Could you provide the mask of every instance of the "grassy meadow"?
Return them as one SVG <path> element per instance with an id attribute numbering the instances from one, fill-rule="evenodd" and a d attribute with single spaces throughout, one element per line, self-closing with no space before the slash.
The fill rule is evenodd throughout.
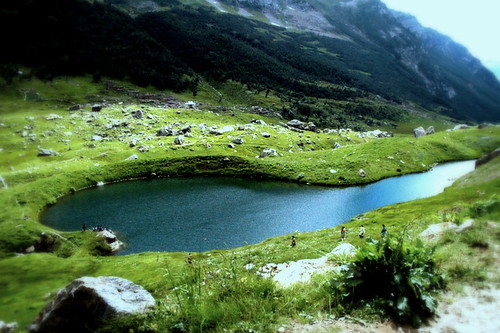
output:
<path id="1" fill-rule="evenodd" d="M 340 243 L 337 230 L 330 229 L 298 234 L 297 247 L 289 248 L 289 234 L 236 249 L 194 254 L 194 265 L 186 265 L 186 253 L 166 253 L 152 252 L 121 256 L 104 256 L 100 249 L 105 246 L 89 232 L 61 232 L 39 224 L 39 213 L 48 205 L 55 204 L 59 197 L 99 184 L 140 178 L 202 175 L 275 179 L 314 185 L 343 186 L 373 182 L 384 178 L 428 170 L 437 163 L 478 158 L 500 146 L 500 127 L 493 127 L 439 132 L 416 139 L 413 135 L 409 124 L 433 125 L 432 119 L 412 116 L 393 137 L 384 138 L 366 137 L 348 129 L 329 133 L 297 132 L 281 126 L 282 118 L 248 112 L 242 105 L 269 106 L 280 102 L 278 98 L 245 93 L 235 83 L 222 87 L 224 109 L 213 108 L 221 93 L 207 85 L 199 92 L 200 109 L 170 108 L 150 103 L 142 103 L 120 93 L 107 91 L 89 79 L 58 79 L 49 83 L 33 80 L 22 82 L 0 94 L 0 175 L 7 186 L 0 185 L 0 320 L 18 322 L 21 332 L 59 289 L 77 277 L 111 275 L 123 277 L 141 285 L 153 294 L 159 305 L 152 313 L 110 323 L 102 332 L 224 331 L 239 332 L 272 332 L 289 321 L 306 322 L 318 317 L 342 316 L 346 313 L 368 320 L 379 320 L 385 314 L 375 308 L 349 308 L 335 292 L 331 276 L 317 276 L 306 289 L 302 285 L 285 289 L 255 275 L 255 269 L 271 262 L 280 263 L 307 258 L 317 258 L 328 253 Z M 500 231 L 486 222 L 500 220 L 498 198 L 500 163 L 498 158 L 457 181 L 454 185 L 435 197 L 388 206 L 359 215 L 346 223 L 348 230 L 347 241 L 360 248 L 365 240 L 358 239 L 356 231 L 363 223 L 370 238 L 378 239 L 381 224 L 385 223 L 392 234 L 413 238 L 430 224 L 451 221 L 460 223 L 471 217 L 477 221 L 472 229 L 459 235 L 449 233 L 434 246 L 437 265 L 447 278 L 449 288 L 458 288 L 465 283 L 499 283 L 494 252 L 499 243 Z M 179 130 L 191 126 L 182 144 L 174 143 L 175 136 L 156 136 L 162 128 Z M 437 118 L 436 129 L 453 128 L 452 124 Z M 265 148 L 275 149 L 277 156 L 259 157 Z M 52 156 L 37 156 L 41 148 L 57 152 Z M 103 106 L 101 111 L 93 112 L 92 107 L 96 102 Z M 191 96 L 175 95 L 181 101 L 195 99 Z M 81 104 L 80 110 L 67 111 L 73 104 Z M 32 245 L 40 249 L 31 254 L 25 251 Z M 142 118 L 133 117 L 138 109 L 142 112 Z M 244 266 L 251 263 L 255 268 L 248 270 Z M 233 139 L 242 139 L 242 144 L 234 143 Z M 145 88 L 129 87 L 146 92 Z"/>

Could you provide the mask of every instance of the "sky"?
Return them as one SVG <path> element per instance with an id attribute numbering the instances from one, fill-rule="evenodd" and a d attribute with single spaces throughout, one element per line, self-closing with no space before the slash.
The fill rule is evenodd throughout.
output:
<path id="1" fill-rule="evenodd" d="M 485 66 L 495 73 L 498 78 L 500 78 L 500 0 L 382 0 L 389 8 L 408 13 L 416 17 L 420 23 L 424 26 L 432 28 L 450 37 L 455 41 L 466 47 L 472 55 L 479 59 Z"/>

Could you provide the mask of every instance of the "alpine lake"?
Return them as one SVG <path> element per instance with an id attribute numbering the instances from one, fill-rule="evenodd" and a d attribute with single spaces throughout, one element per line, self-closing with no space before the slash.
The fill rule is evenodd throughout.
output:
<path id="1" fill-rule="evenodd" d="M 390 178 L 366 185 L 339 188 L 237 178 L 198 177 L 194 178 L 164 178 L 130 181 L 91 188 L 63 197 L 54 205 L 49 207 L 42 213 L 41 220 L 46 225 L 62 231 L 73 231 L 81 229 L 84 222 L 89 228 L 99 225 L 113 230 L 126 245 L 119 255 L 150 251 L 184 252 L 201 252 L 218 249 L 229 249 L 260 242 L 267 238 L 291 233 L 308 232 L 337 226 L 345 223 L 357 215 L 383 206 L 436 195 L 458 178 L 474 169 L 475 161 L 462 161 L 439 165 L 426 172 Z"/>

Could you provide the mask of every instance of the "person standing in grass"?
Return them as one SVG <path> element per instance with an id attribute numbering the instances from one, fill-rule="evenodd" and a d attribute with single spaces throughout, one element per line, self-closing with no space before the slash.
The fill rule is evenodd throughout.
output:
<path id="1" fill-rule="evenodd" d="M 385 238 L 387 233 L 387 229 L 385 225 L 386 224 L 382 224 L 382 228 L 381 233 L 382 238 Z"/>
<path id="2" fill-rule="evenodd" d="M 365 230 L 365 229 L 363 225 L 361 225 L 359 233 L 359 238 L 364 238 Z"/>
<path id="3" fill-rule="evenodd" d="M 340 234 L 341 232 L 341 241 L 344 241 L 346 236 L 346 229 L 343 225 L 341 228 Z"/>
<path id="4" fill-rule="evenodd" d="M 291 242 L 290 247 L 293 247 L 291 248 L 295 247 L 296 243 L 296 239 L 295 236 L 292 236 L 291 238 Z"/>

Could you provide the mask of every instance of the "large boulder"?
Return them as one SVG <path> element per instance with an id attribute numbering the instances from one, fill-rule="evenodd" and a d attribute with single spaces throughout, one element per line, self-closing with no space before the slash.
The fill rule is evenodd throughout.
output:
<path id="1" fill-rule="evenodd" d="M 55 156 L 59 155 L 59 153 L 51 149 L 39 148 L 38 155 L 39 156 Z"/>
<path id="2" fill-rule="evenodd" d="M 426 135 L 426 131 L 423 127 L 419 126 L 421 127 L 418 127 L 413 130 L 415 138 L 418 138 Z"/>
<path id="3" fill-rule="evenodd" d="M 78 333 L 95 332 L 104 322 L 115 317 L 140 313 L 147 311 L 155 306 L 155 300 L 144 288 L 125 279 L 117 277 L 83 277 L 73 281 L 66 287 L 58 292 L 56 298 L 45 307 L 31 325 L 29 332 L 38 333 L 46 332 L 51 333 L 67 332 Z"/>

